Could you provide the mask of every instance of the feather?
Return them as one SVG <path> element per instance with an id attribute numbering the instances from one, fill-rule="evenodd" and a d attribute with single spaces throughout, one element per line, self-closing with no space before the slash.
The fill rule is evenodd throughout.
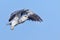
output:
<path id="1" fill-rule="evenodd" d="M 39 22 L 43 21 L 38 15 L 34 14 L 30 15 L 28 18 L 30 19 L 28 20 L 37 21 L 41 21 Z"/>

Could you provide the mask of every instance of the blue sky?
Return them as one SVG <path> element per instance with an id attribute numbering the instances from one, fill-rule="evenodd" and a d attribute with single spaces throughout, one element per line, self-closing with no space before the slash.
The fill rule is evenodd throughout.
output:
<path id="1" fill-rule="evenodd" d="M 0 19 L 1 17 L 0 22 L 0 40 L 60 40 L 60 0 L 0 0 Z M 40 16 L 41 16 L 41 17 L 43 20 L 43 22 L 39 23 L 30 21 L 26 21 L 26 22 L 15 27 L 16 28 L 12 31 L 11 29 L 10 31 L 10 26 L 6 25 L 8 22 L 9 17 L 12 12 L 16 10 L 23 9 L 24 8 L 29 9 L 33 11 Z"/>

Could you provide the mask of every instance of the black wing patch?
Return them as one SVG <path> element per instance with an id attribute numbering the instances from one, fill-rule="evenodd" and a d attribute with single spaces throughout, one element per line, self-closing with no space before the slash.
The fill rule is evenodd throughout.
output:
<path id="1" fill-rule="evenodd" d="M 41 21 L 39 22 L 43 21 L 38 15 L 34 14 L 32 16 L 31 14 L 28 18 L 30 19 L 28 20 L 37 21 Z"/>
<path id="2" fill-rule="evenodd" d="M 16 15 L 15 13 L 13 16 L 12 14 L 9 20 L 9 23 Z"/>

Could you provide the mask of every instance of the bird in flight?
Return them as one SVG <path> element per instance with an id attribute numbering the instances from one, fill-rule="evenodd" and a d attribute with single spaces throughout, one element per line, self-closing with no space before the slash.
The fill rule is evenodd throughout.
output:
<path id="1" fill-rule="evenodd" d="M 16 25 L 23 23 L 28 20 L 36 21 L 41 22 L 43 21 L 40 16 L 39 16 L 32 11 L 28 9 L 20 9 L 22 10 L 18 10 L 13 12 L 12 13 L 9 19 L 9 23 L 7 23 L 11 26 L 11 30 L 13 30 Z"/>

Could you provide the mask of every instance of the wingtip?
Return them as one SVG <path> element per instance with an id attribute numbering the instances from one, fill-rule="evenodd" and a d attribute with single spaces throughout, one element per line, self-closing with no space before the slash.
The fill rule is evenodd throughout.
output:
<path id="1" fill-rule="evenodd" d="M 43 22 L 43 20 L 41 19 L 38 21 Z"/>

